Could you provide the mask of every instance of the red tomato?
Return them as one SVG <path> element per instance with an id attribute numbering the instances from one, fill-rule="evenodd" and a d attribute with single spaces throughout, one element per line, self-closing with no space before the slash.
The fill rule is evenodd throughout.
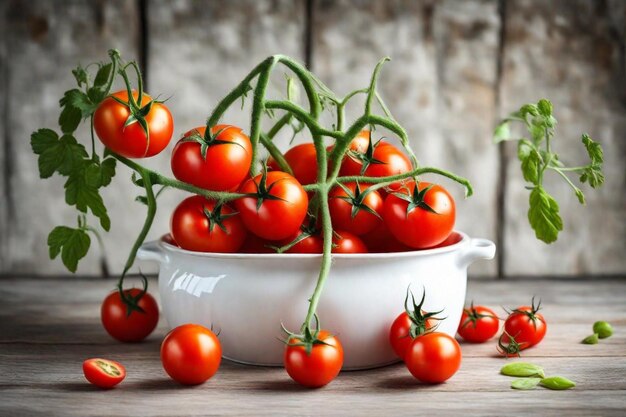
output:
<path id="1" fill-rule="evenodd" d="M 405 154 L 393 145 L 387 142 L 383 141 L 373 144 L 372 154 L 368 156 L 368 148 L 370 140 L 368 131 L 362 131 L 352 142 L 340 169 L 340 175 L 344 176 L 361 175 L 376 177 L 384 177 L 409 172 L 413 169 L 411 162 Z"/>
<path id="2" fill-rule="evenodd" d="M 149 141 L 140 123 L 136 121 L 128 126 L 124 126 L 131 113 L 128 106 L 123 105 L 111 97 L 107 97 L 100 104 L 94 113 L 93 120 L 95 132 L 103 144 L 112 151 L 125 157 L 136 158 L 151 157 L 161 152 L 168 144 L 171 139 L 174 127 L 171 113 L 164 104 L 155 102 L 145 118 L 148 127 Z M 125 102 L 129 101 L 127 90 L 121 90 L 111 95 Z M 144 92 L 140 106 L 147 104 L 153 99 Z M 132 91 L 133 97 L 137 99 L 138 91 Z"/>
<path id="3" fill-rule="evenodd" d="M 269 242 L 260 238 L 252 233 L 248 233 L 247 237 L 243 245 L 238 252 L 243 253 L 256 254 L 267 253 L 275 253 L 275 250 L 269 246 L 276 246 L 276 242 Z"/>
<path id="4" fill-rule="evenodd" d="M 123 342 L 137 342 L 142 340 L 152 333 L 158 323 L 159 313 L 157 304 L 154 298 L 148 293 L 144 293 L 137 303 L 137 307 L 141 308 L 143 312 L 132 309 L 128 315 L 128 307 L 121 298 L 119 291 L 116 290 L 108 295 L 104 300 L 101 307 L 101 321 L 106 331 L 114 338 Z M 142 290 L 134 288 L 125 290 L 124 291 L 125 296 L 133 299 L 139 296 L 142 292 Z"/>
<path id="5" fill-rule="evenodd" d="M 436 332 L 424 334 L 414 339 L 409 346 L 404 358 L 406 366 L 415 378 L 423 382 L 430 383 L 442 383 L 454 375 L 460 367 L 462 355 L 460 346 L 455 339 L 444 333 Z"/>
<path id="6" fill-rule="evenodd" d="M 302 185 L 312 184 L 317 182 L 317 161 L 315 145 L 312 143 L 305 143 L 303 144 L 297 145 L 288 150 L 284 155 L 285 158 L 292 170 L 294 176 Z M 268 162 L 268 167 L 275 171 L 280 171 L 280 168 L 276 162 L 276 161 L 270 158 Z"/>
<path id="7" fill-rule="evenodd" d="M 333 242 L 332 253 L 368 253 L 368 249 L 361 239 L 355 235 L 349 232 L 336 230 L 333 238 Z"/>
<path id="8" fill-rule="evenodd" d="M 343 364 L 343 349 L 341 343 L 336 337 L 331 335 L 326 330 L 321 330 L 316 337 L 325 343 L 319 343 L 313 344 L 311 351 L 308 355 L 305 347 L 296 345 L 303 342 L 301 339 L 294 337 L 290 338 L 285 348 L 284 359 L 284 365 L 287 372 L 292 379 L 303 386 L 315 388 L 326 385 L 332 381 L 339 373 Z"/>
<path id="9" fill-rule="evenodd" d="M 179 246 L 173 238 L 171 234 L 169 232 L 161 237 L 161 239 L 163 242 L 173 246 Z"/>
<path id="10" fill-rule="evenodd" d="M 379 222 L 379 225 L 372 231 L 360 237 L 366 245 L 370 253 L 379 253 L 402 252 L 414 250 L 398 241 L 391 233 L 384 222 Z"/>
<path id="11" fill-rule="evenodd" d="M 332 222 L 334 228 L 341 229 L 359 235 L 365 234 L 375 229 L 378 225 L 382 223 L 381 218 L 383 206 L 383 200 L 377 190 L 368 190 L 366 186 L 360 185 L 356 183 L 348 183 L 344 185 L 345 189 L 339 186 L 334 187 L 329 194 L 329 206 Z"/>
<path id="12" fill-rule="evenodd" d="M 415 325 L 413 321 L 405 311 L 396 318 L 392 324 L 389 335 L 390 343 L 394 351 L 400 358 L 404 358 L 407 351 L 414 338 L 410 335 L 411 328 Z M 434 329 L 437 325 L 437 319 L 426 319 L 424 322 L 424 329 Z"/>
<path id="13" fill-rule="evenodd" d="M 494 337 L 498 331 L 499 327 L 499 320 L 493 310 L 483 306 L 474 306 L 473 303 L 469 309 L 464 309 L 459 326 L 458 331 L 459 334 L 464 340 L 475 343 L 482 343 Z"/>
<path id="14" fill-rule="evenodd" d="M 171 234 L 180 247 L 187 250 L 202 252 L 232 253 L 238 251 L 244 243 L 247 233 L 241 218 L 228 205 L 216 206 L 215 202 L 197 195 L 186 198 L 176 208 L 171 217 Z"/>
<path id="15" fill-rule="evenodd" d="M 249 231 L 264 239 L 271 240 L 279 240 L 287 238 L 298 231 L 307 213 L 308 201 L 307 195 L 299 182 L 289 174 L 279 171 L 272 171 L 260 175 L 243 183 L 238 192 L 256 194 L 256 196 L 246 197 L 235 200 L 235 205 Z"/>
<path id="16" fill-rule="evenodd" d="M 312 254 L 321 253 L 323 252 L 323 238 L 319 235 L 315 234 L 306 237 L 285 252 L 286 253 Z M 302 232 L 298 232 L 291 237 L 282 241 L 281 241 L 280 245 L 283 246 L 288 244 L 296 239 Z"/>
<path id="17" fill-rule="evenodd" d="M 504 325 L 504 329 L 507 334 L 513 337 L 515 342 L 520 345 L 521 350 L 538 344 L 545 336 L 547 329 L 547 324 L 542 314 L 538 313 L 541 302 L 535 307 L 533 298 L 532 306 L 522 306 L 512 311 L 506 320 Z M 502 342 L 508 343 L 512 340 L 505 334 Z"/>
<path id="18" fill-rule="evenodd" d="M 455 204 L 453 198 L 443 187 L 425 182 L 419 182 L 419 192 L 415 193 L 415 183 L 412 181 L 405 183 L 408 188 L 404 188 L 397 193 L 391 194 L 384 200 L 383 217 L 387 226 L 396 239 L 410 247 L 420 249 L 432 247 L 441 243 L 449 236 L 453 229 L 455 221 Z M 404 198 L 412 201 L 413 208 L 407 212 L 409 204 Z"/>
<path id="19" fill-rule="evenodd" d="M 99 358 L 92 358 L 84 361 L 83 364 L 83 372 L 86 379 L 92 384 L 101 388 L 110 389 L 124 380 L 126 373 L 124 366 L 117 362 L 110 360 Z"/>
<path id="20" fill-rule="evenodd" d="M 220 365 L 222 352 L 219 340 L 212 331 L 202 326 L 194 324 L 184 324 L 172 330 L 164 339 L 161 346 L 161 359 L 164 369 L 171 378 L 184 385 L 198 385 L 211 378 L 217 371 Z"/>
<path id="21" fill-rule="evenodd" d="M 229 191 L 238 186 L 246 177 L 250 169 L 252 154 L 252 146 L 250 140 L 239 127 L 228 125 L 216 125 L 210 130 L 215 136 L 212 142 L 204 142 L 206 127 L 201 127 L 188 131 L 176 145 L 173 151 L 171 159 L 171 168 L 174 175 L 177 179 L 204 189 L 219 191 Z M 203 144 L 207 145 L 205 158 L 201 151 Z"/>

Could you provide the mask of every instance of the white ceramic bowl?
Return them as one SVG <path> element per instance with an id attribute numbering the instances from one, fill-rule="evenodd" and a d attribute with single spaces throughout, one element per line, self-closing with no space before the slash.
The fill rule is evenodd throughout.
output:
<path id="1" fill-rule="evenodd" d="M 280 324 L 293 331 L 299 330 L 317 279 L 321 256 L 317 254 L 227 254 L 190 252 L 161 241 L 144 243 L 137 255 L 139 259 L 160 262 L 159 287 L 162 310 L 170 326 L 174 327 L 186 323 L 200 324 L 218 331 L 224 358 L 247 364 L 276 366 L 283 364 L 284 336 Z M 333 255 L 332 267 L 318 309 L 322 326 L 338 336 L 344 348 L 344 369 L 367 369 L 398 361 L 388 342 L 388 333 L 391 323 L 403 309 L 404 300 L 409 285 L 418 300 L 423 288 L 426 292 L 425 311 L 444 310 L 442 315 L 446 317 L 438 329 L 453 336 L 456 332 L 465 301 L 468 265 L 477 259 L 492 259 L 495 253 L 495 246 L 490 240 L 470 238 L 458 231 L 458 242 L 445 247 L 411 252 Z"/>

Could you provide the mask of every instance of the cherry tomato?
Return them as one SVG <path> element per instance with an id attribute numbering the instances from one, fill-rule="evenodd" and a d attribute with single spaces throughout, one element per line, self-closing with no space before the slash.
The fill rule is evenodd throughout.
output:
<path id="1" fill-rule="evenodd" d="M 308 198 L 306 193 L 299 182 L 289 174 L 279 171 L 272 171 L 260 175 L 243 183 L 239 190 L 240 193 L 247 193 L 256 194 L 256 196 L 246 197 L 235 200 L 235 205 L 249 231 L 264 239 L 271 240 L 279 240 L 288 238 L 298 231 L 306 215 L 308 204 Z"/>
<path id="2" fill-rule="evenodd" d="M 171 217 L 171 234 L 180 247 L 187 250 L 205 252 L 233 253 L 239 250 L 245 241 L 247 232 L 240 216 L 236 214 L 230 206 L 226 205 L 217 206 L 215 202 L 198 195 L 186 198 L 176 208 Z"/>
<path id="3" fill-rule="evenodd" d="M 211 141 L 205 142 L 204 137 L 206 130 L 205 126 L 188 131 L 176 145 L 173 151 L 171 159 L 171 168 L 174 175 L 177 179 L 204 189 L 219 191 L 229 191 L 238 186 L 246 177 L 250 169 L 252 154 L 252 146 L 250 140 L 239 127 L 228 125 L 216 125 L 211 130 L 214 137 Z M 206 144 L 206 156 L 202 157 L 202 148 Z"/>
<path id="4" fill-rule="evenodd" d="M 343 364 L 343 349 L 340 341 L 325 330 L 320 330 L 316 338 L 324 342 L 313 344 L 311 351 L 307 354 L 305 346 L 300 346 L 296 344 L 303 343 L 301 339 L 294 337 L 290 338 L 285 348 L 284 359 L 284 365 L 287 372 L 292 379 L 303 386 L 315 388 L 326 385 L 332 381 L 339 373 Z"/>
<path id="5" fill-rule="evenodd" d="M 400 242 L 393 236 L 384 222 L 379 222 L 378 226 L 370 232 L 360 237 L 367 247 L 370 253 L 379 253 L 402 252 L 414 250 Z"/>
<path id="6" fill-rule="evenodd" d="M 173 238 L 171 234 L 169 232 L 161 237 L 161 240 L 165 243 L 169 244 L 170 245 L 179 247 L 179 246 Z"/>
<path id="7" fill-rule="evenodd" d="M 220 365 L 222 352 L 219 340 L 212 331 L 202 326 L 194 324 L 184 324 L 172 330 L 164 339 L 161 346 L 161 359 L 164 369 L 171 378 L 184 385 L 198 385 L 211 378 L 217 371 Z"/>
<path id="8" fill-rule="evenodd" d="M 340 186 L 334 187 L 329 194 L 329 206 L 333 227 L 353 233 L 357 235 L 363 235 L 375 229 L 378 225 L 382 223 L 381 218 L 383 206 L 383 200 L 377 190 L 370 190 L 365 186 L 354 183 L 348 183 L 344 185 L 345 189 Z"/>
<path id="9" fill-rule="evenodd" d="M 499 320 L 493 310 L 483 306 L 475 306 L 472 304 L 470 308 L 464 309 L 458 329 L 458 333 L 464 340 L 475 343 L 482 343 L 494 337 L 498 331 L 499 327 Z"/>
<path id="10" fill-rule="evenodd" d="M 126 371 L 123 365 L 115 361 L 99 358 L 92 358 L 84 361 L 83 364 L 83 372 L 86 379 L 92 384 L 101 388 L 109 389 L 123 381 L 126 375 Z"/>
<path id="11" fill-rule="evenodd" d="M 521 350 L 538 344 L 545 336 L 547 329 L 547 324 L 542 314 L 538 313 L 541 302 L 535 307 L 533 299 L 532 306 L 521 306 L 514 310 L 507 318 L 504 325 L 504 329 L 507 334 L 513 337 L 515 342 L 520 345 Z M 503 340 L 506 344 L 510 342 L 510 338 L 505 335 Z"/>
<path id="12" fill-rule="evenodd" d="M 389 195 L 385 200 L 383 211 L 383 217 L 387 226 L 396 239 L 410 247 L 419 249 L 432 247 L 441 243 L 449 236 L 453 229 L 455 221 L 455 204 L 453 198 L 443 187 L 425 182 L 418 182 L 418 192 L 415 191 L 415 182 L 410 181 L 397 193 L 405 198 L 400 197 L 395 193 Z M 410 203 L 403 198 L 412 200 L 412 208 L 408 210 Z"/>
<path id="13" fill-rule="evenodd" d="M 349 150 L 344 158 L 340 171 L 340 175 L 344 176 L 361 175 L 376 177 L 381 177 L 395 175 L 412 171 L 412 165 L 408 157 L 396 147 L 388 142 L 382 141 L 372 144 L 372 154 L 368 156 L 368 147 L 370 144 L 369 131 L 362 131 L 351 143 Z"/>
<path id="14" fill-rule="evenodd" d="M 332 253 L 368 253 L 368 249 L 361 239 L 357 236 L 351 233 L 344 231 L 336 230 L 333 238 L 333 242 Z"/>
<path id="15" fill-rule="evenodd" d="M 394 351 L 400 358 L 404 358 L 410 345 L 414 339 L 410 333 L 412 327 L 415 326 L 414 322 L 406 312 L 403 312 L 396 318 L 392 324 L 389 335 L 389 341 Z M 437 319 L 431 319 L 433 318 L 423 320 L 423 325 L 426 330 L 436 328 L 437 324 Z"/>
<path id="16" fill-rule="evenodd" d="M 121 90 L 104 99 L 95 111 L 93 120 L 95 132 L 103 144 L 112 151 L 125 157 L 136 158 L 151 157 L 161 152 L 168 144 L 171 139 L 174 127 L 171 113 L 163 103 L 154 102 L 149 112 L 145 117 L 149 134 L 149 141 L 140 123 L 137 122 L 124 126 L 131 113 L 128 107 L 116 101 L 112 96 L 128 103 L 128 95 L 127 90 Z M 140 106 L 145 106 L 153 99 L 144 92 Z M 132 91 L 133 97 L 137 99 L 138 91 Z"/>
<path id="17" fill-rule="evenodd" d="M 295 146 L 289 149 L 283 156 L 291 168 L 294 177 L 303 185 L 312 184 L 317 182 L 317 155 L 314 143 L 303 143 Z M 268 162 L 268 167 L 275 171 L 280 171 L 280 168 L 276 162 L 276 161 L 270 158 Z"/>
<path id="18" fill-rule="evenodd" d="M 404 358 L 406 366 L 414 377 L 419 380 L 428 383 L 442 383 L 454 375 L 460 367 L 462 355 L 460 346 L 455 339 L 444 333 L 436 332 L 424 334 L 414 339 L 409 346 Z"/>
<path id="19" fill-rule="evenodd" d="M 144 293 L 138 301 L 136 305 L 144 311 L 143 312 L 132 309 L 128 315 L 128 307 L 122 300 L 117 290 L 108 295 L 104 300 L 101 307 L 101 321 L 106 331 L 114 338 L 123 342 L 137 342 L 142 340 L 152 333 L 158 323 L 159 315 L 158 307 L 154 298 L 148 293 Z M 136 299 L 142 292 L 142 290 L 134 288 L 124 290 L 125 297 Z"/>

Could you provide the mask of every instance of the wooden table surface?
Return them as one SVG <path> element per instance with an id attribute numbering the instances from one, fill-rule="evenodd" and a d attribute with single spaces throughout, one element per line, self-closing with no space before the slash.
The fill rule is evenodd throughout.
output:
<path id="1" fill-rule="evenodd" d="M 146 342 L 137 344 L 118 344 L 105 333 L 99 322 L 99 305 L 106 293 L 113 288 L 114 282 L 95 279 L 67 278 L 56 279 L 2 278 L 0 282 L 0 416 L 55 415 L 85 416 L 277 415 L 423 415 L 546 415 L 626 415 L 626 280 L 471 280 L 467 298 L 500 310 L 500 305 L 512 307 L 525 302 L 533 295 L 541 296 L 549 326 L 547 336 L 540 346 L 524 352 L 525 359 L 544 367 L 547 374 L 565 376 L 577 382 L 577 387 L 568 391 L 533 390 L 516 391 L 509 388 L 511 378 L 499 374 L 500 367 L 508 361 L 495 356 L 495 342 L 478 345 L 463 344 L 463 363 L 458 373 L 445 384 L 430 386 L 416 382 L 401 364 L 370 371 L 344 372 L 330 385 L 318 390 L 303 389 L 291 381 L 282 369 L 244 366 L 224 361 L 217 375 L 204 385 L 188 388 L 171 381 L 162 370 L 159 358 L 160 342 L 167 329 L 163 319 Z M 120 361 L 127 367 L 128 377 L 117 389 L 102 392 L 85 382 L 81 369 L 82 360 L 96 355 Z M 581 345 L 580 340 L 589 334 L 594 320 L 608 320 L 614 325 L 615 335 L 595 345 Z"/>

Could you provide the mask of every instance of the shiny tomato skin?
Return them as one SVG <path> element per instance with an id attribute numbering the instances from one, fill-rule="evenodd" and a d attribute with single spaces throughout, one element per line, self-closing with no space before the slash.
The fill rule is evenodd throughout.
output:
<path id="1" fill-rule="evenodd" d="M 159 317 L 159 312 L 157 304 L 155 300 L 149 293 L 145 293 L 138 302 L 138 306 L 142 308 L 144 312 L 133 311 L 128 315 L 128 307 L 122 300 L 117 290 L 108 295 L 104 300 L 101 306 L 101 321 L 106 331 L 114 338 L 123 342 L 138 342 L 150 335 L 157 325 Z M 135 297 L 142 293 L 140 289 L 133 288 L 124 290 L 125 294 L 131 297 Z"/>
<path id="2" fill-rule="evenodd" d="M 547 331 L 547 324 L 542 314 L 540 313 L 535 313 L 536 320 L 533 322 L 525 313 L 512 312 L 505 321 L 504 329 L 509 335 L 513 336 L 516 342 L 524 349 L 537 345 L 538 343 L 542 341 Z M 532 312 L 532 307 L 528 306 L 522 306 L 517 308 L 516 310 Z M 505 333 L 503 340 L 504 342 L 508 342 L 508 338 Z"/>
<path id="3" fill-rule="evenodd" d="M 84 361 L 82 366 L 84 375 L 88 382 L 98 387 L 105 389 L 110 389 L 124 380 L 126 375 L 125 367 L 121 364 L 115 361 L 99 358 L 92 358 Z"/>
<path id="4" fill-rule="evenodd" d="M 318 254 L 323 252 L 323 238 L 319 235 L 312 235 L 305 238 L 286 251 L 284 253 L 311 254 Z M 299 236 L 301 232 L 298 232 L 291 237 L 281 242 L 280 246 L 286 245 L 291 242 Z"/>
<path id="5" fill-rule="evenodd" d="M 361 208 L 353 218 L 352 213 L 353 204 L 343 198 L 349 195 L 345 190 L 336 185 L 329 193 L 329 208 L 332 220 L 333 227 L 339 229 L 347 231 L 357 235 L 363 235 L 375 229 L 382 221 L 383 200 L 379 193 L 375 190 L 368 193 L 362 203 L 382 217 L 378 217 L 366 210 Z M 346 183 L 346 188 L 350 190 L 354 197 L 357 183 Z M 368 186 L 358 185 L 361 193 L 365 192 Z"/>
<path id="6" fill-rule="evenodd" d="M 287 372 L 292 379 L 301 385 L 312 388 L 317 388 L 326 385 L 332 381 L 339 373 L 343 364 L 343 349 L 341 344 L 337 337 L 330 335 L 326 330 L 321 330 L 318 335 L 318 339 L 322 340 L 326 344 L 314 344 L 310 354 L 307 354 L 304 346 L 293 346 L 292 344 L 299 343 L 301 339 L 291 338 L 285 347 L 284 358 L 284 365 Z"/>
<path id="7" fill-rule="evenodd" d="M 240 183 L 245 179 L 250 169 L 252 154 L 252 147 L 249 137 L 243 133 L 241 128 L 235 126 L 222 124 L 214 126 L 211 130 L 212 134 L 217 134 L 216 140 L 229 143 L 216 143 L 209 146 L 206 152 L 206 158 L 201 157 L 201 143 L 184 140 L 195 133 L 203 137 L 206 131 L 206 126 L 199 127 L 186 132 L 174 148 L 171 158 L 171 168 L 174 175 L 179 180 L 208 190 L 219 191 L 230 191 L 237 188 Z"/>
<path id="8" fill-rule="evenodd" d="M 374 145 L 373 158 L 382 163 L 370 163 L 363 175 L 374 177 L 380 177 L 400 174 L 411 171 L 413 168 L 410 160 L 403 152 L 393 145 L 384 141 L 380 141 Z M 361 175 L 361 170 L 364 163 L 346 153 L 340 171 L 340 176 L 346 176 Z M 363 130 L 352 142 L 349 149 L 355 152 L 365 154 L 369 143 L 369 132 Z"/>
<path id="9" fill-rule="evenodd" d="M 383 221 L 372 231 L 360 237 L 367 247 L 370 253 L 384 253 L 401 252 L 412 251 L 413 249 L 398 241 L 391 233 Z"/>
<path id="10" fill-rule="evenodd" d="M 232 253 L 237 252 L 242 246 L 246 238 L 247 232 L 240 215 L 229 216 L 221 221 L 226 231 L 216 224 L 210 230 L 210 222 L 202 209 L 214 211 L 216 205 L 214 201 L 209 200 L 201 196 L 196 195 L 187 198 L 180 203 L 173 212 L 170 223 L 172 236 L 180 247 L 187 250 L 201 252 Z M 233 209 L 225 203 L 221 209 L 222 215 L 229 215 L 234 213 Z"/>
<path id="11" fill-rule="evenodd" d="M 275 253 L 275 250 L 269 246 L 276 246 L 276 242 L 269 242 L 251 233 L 248 233 L 245 242 L 239 250 L 240 253 L 258 254 Z"/>
<path id="12" fill-rule="evenodd" d="M 383 218 L 387 226 L 395 238 L 406 245 L 415 249 L 421 249 L 433 247 L 446 240 L 453 230 L 455 219 L 455 204 L 451 195 L 441 185 L 435 185 L 427 191 L 424 197 L 424 202 L 430 206 L 436 213 L 431 212 L 417 206 L 407 213 L 408 202 L 391 193 L 385 200 L 383 211 Z M 403 188 L 398 192 L 407 195 L 413 195 L 414 184 L 412 181 L 405 184 L 409 188 Z M 429 186 L 428 182 L 419 182 L 419 191 Z"/>
<path id="13" fill-rule="evenodd" d="M 184 385 L 196 385 L 201 384 L 212 377 L 218 370 L 221 360 L 222 351 L 220 343 L 217 337 L 211 330 L 196 324 L 184 324 L 173 329 L 164 339 L 161 346 L 161 360 L 166 373 L 174 380 Z"/>
<path id="14" fill-rule="evenodd" d="M 442 383 L 454 375 L 460 367 L 462 358 L 461 349 L 458 343 L 455 339 L 444 333 L 436 332 L 424 334 L 414 339 L 409 346 L 404 358 L 406 366 L 414 377 L 422 382 L 431 383 Z"/>
<path id="15" fill-rule="evenodd" d="M 349 232 L 340 230 L 336 230 L 333 238 L 333 242 L 332 253 L 342 254 L 357 253 L 368 253 L 368 249 L 361 239 L 357 236 Z"/>
<path id="16" fill-rule="evenodd" d="M 458 329 L 458 334 L 466 341 L 474 343 L 482 343 L 494 337 L 497 333 L 499 329 L 499 320 L 494 311 L 484 306 L 474 306 L 469 308 L 464 309 Z M 472 321 L 470 318 L 471 315 L 477 315 L 476 321 Z"/>
<path id="17" fill-rule="evenodd" d="M 399 358 L 404 359 L 407 351 L 413 340 L 414 339 L 410 336 L 411 320 L 407 313 L 403 312 L 393 321 L 389 334 L 389 341 L 394 351 L 398 356 Z M 427 328 L 434 328 L 437 324 L 437 320 L 427 319 L 425 324 Z"/>
<path id="18" fill-rule="evenodd" d="M 275 241 L 285 239 L 298 231 L 306 215 L 308 204 L 308 197 L 301 185 L 295 178 L 288 174 L 280 171 L 268 171 L 266 179 L 267 189 L 271 186 L 270 195 L 277 199 L 265 199 L 257 211 L 257 197 L 243 197 L 234 201 L 235 207 L 240 214 L 245 225 L 249 231 L 264 239 Z M 240 193 L 255 193 L 259 190 L 262 174 L 243 183 L 239 190 Z"/>
<path id="19" fill-rule="evenodd" d="M 293 176 L 303 185 L 312 184 L 317 182 L 317 155 L 314 143 L 303 143 L 290 148 L 284 155 L 284 157 L 293 172 Z M 280 168 L 276 161 L 270 158 L 268 163 L 268 167 L 275 171 L 280 171 Z"/>
<path id="20" fill-rule="evenodd" d="M 124 126 L 130 114 L 130 110 L 110 97 L 106 97 L 100 104 L 93 115 L 94 128 L 98 137 L 105 146 L 117 154 L 130 158 L 141 158 L 154 156 L 166 148 L 170 141 L 174 130 L 173 118 L 168 108 L 162 103 L 153 103 L 151 110 L 145 118 L 148 126 L 149 136 L 149 143 L 141 125 L 137 122 Z M 110 95 L 127 102 L 128 94 L 126 90 L 122 90 Z M 140 106 L 147 104 L 152 98 L 144 92 Z M 137 99 L 138 91 L 132 91 L 133 97 Z"/>

